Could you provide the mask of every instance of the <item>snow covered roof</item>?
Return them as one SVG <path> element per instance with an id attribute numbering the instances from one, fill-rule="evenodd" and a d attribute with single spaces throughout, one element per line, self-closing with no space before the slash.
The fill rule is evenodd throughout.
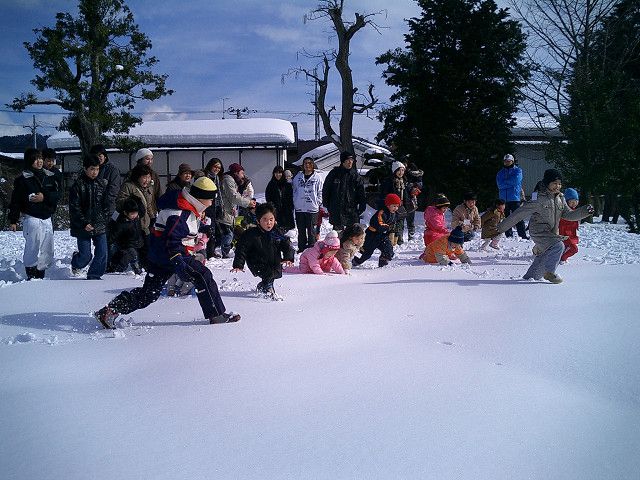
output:
<path id="1" fill-rule="evenodd" d="M 14 153 L 0 152 L 0 157 L 10 158 L 16 160 L 23 160 L 24 158 L 24 153 Z"/>
<path id="2" fill-rule="evenodd" d="M 302 165 L 302 160 L 306 157 L 310 157 L 314 159 L 319 168 L 327 168 L 330 164 L 331 166 L 339 160 L 339 152 L 337 147 L 332 142 L 315 148 L 305 153 L 302 158 L 292 163 L 296 165 Z M 386 148 L 375 144 L 366 140 L 354 137 L 353 142 L 354 148 L 356 155 L 365 156 L 369 156 L 379 154 L 391 156 L 391 152 Z M 329 164 L 324 165 L 326 160 L 329 160 Z"/>
<path id="3" fill-rule="evenodd" d="M 128 136 L 137 138 L 150 147 L 175 146 L 284 146 L 295 143 L 295 137 L 293 125 L 285 120 L 269 118 L 252 118 L 248 119 L 201 120 L 160 121 L 147 121 L 131 129 Z M 79 139 L 66 132 L 60 132 L 51 136 L 47 141 L 47 146 L 58 150 L 79 149 Z M 114 136 L 109 132 L 106 136 Z"/>

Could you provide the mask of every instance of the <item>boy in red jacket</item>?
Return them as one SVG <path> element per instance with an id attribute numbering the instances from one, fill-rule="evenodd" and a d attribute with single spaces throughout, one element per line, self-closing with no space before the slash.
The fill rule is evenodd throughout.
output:
<path id="1" fill-rule="evenodd" d="M 561 257 L 561 263 L 566 263 L 567 259 L 578 252 L 578 247 L 577 247 L 579 240 L 577 233 L 579 225 L 579 221 L 570 221 L 561 217 L 559 225 L 559 235 L 568 237 L 563 241 L 565 248 L 564 252 Z M 579 203 L 579 199 L 578 192 L 572 188 L 567 188 L 564 193 L 567 204 L 572 210 L 576 209 Z"/>

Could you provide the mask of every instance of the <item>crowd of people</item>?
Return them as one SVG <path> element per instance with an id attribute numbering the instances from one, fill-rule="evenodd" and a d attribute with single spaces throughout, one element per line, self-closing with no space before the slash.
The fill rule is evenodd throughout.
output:
<path id="1" fill-rule="evenodd" d="M 114 328 L 116 317 L 143 308 L 158 299 L 166 285 L 167 295 L 185 295 L 195 292 L 205 317 L 213 324 L 239 321 L 240 314 L 227 312 L 206 260 L 233 257 L 232 272 L 244 271 L 245 266 L 259 279 L 257 293 L 277 300 L 274 283 L 285 271 L 314 274 L 344 274 L 370 259 L 379 250 L 378 267 L 383 267 L 393 260 L 395 247 L 403 243 L 406 224 L 408 242 L 414 239 L 417 199 L 422 189 L 423 173 L 416 165 L 393 161 L 389 176 L 381 184 L 377 208 L 365 229 L 359 222 L 367 206 L 364 185 L 354 165 L 355 157 L 352 152 L 341 152 L 340 163 L 323 178 L 311 157 L 303 158 L 302 168 L 296 175 L 276 165 L 265 191 L 266 203 L 256 203 L 254 188 L 242 165 L 232 162 L 226 172 L 220 159 L 212 157 L 201 171 L 183 162 L 163 193 L 159 175 L 153 170 L 153 152 L 145 147 L 134 153 L 136 164 L 123 179 L 102 145 L 96 145 L 83 157 L 81 170 L 69 190 L 70 233 L 78 242 L 71 261 L 71 275 L 80 276 L 86 268 L 87 280 L 100 280 L 105 273 L 131 270 L 137 274 L 146 273 L 142 287 L 122 292 L 94 315 L 107 328 Z M 498 198 L 481 216 L 475 193 L 468 191 L 452 212 L 449 226 L 444 216 L 451 205 L 446 195 L 439 192 L 424 212 L 424 250 L 419 258 L 428 264 L 472 263 L 463 246 L 479 234 L 483 241 L 480 250 L 500 248 L 500 237 L 512 235 L 514 225 L 520 238 L 533 241 L 534 262 L 522 278 L 561 283 L 556 267 L 578 251 L 577 222 L 594 212 L 590 205 L 579 207 L 578 192 L 570 187 L 562 193 L 562 177 L 556 169 L 548 169 L 539 183 L 535 200 L 525 201 L 522 186 L 522 171 L 511 154 L 506 154 L 496 178 Z M 55 165 L 55 151 L 27 149 L 24 156 L 24 172 L 15 180 L 9 215 L 10 227 L 14 232 L 21 216 L 25 244 L 23 261 L 28 279 L 42 279 L 53 260 L 53 229 L 51 218 L 63 194 L 62 175 Z M 290 240 L 296 227 L 299 264 L 294 266 L 295 252 Z M 320 240 L 322 219 L 326 217 L 333 228 Z"/>

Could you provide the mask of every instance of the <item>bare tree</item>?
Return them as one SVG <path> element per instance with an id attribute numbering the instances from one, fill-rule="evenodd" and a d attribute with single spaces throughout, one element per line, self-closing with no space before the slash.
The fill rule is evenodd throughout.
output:
<path id="1" fill-rule="evenodd" d="M 319 68 L 313 68 L 297 67 L 290 70 L 287 74 L 303 74 L 309 79 L 316 81 L 318 86 L 318 95 L 314 102 L 321 118 L 325 132 L 341 151 L 353 151 L 353 114 L 367 114 L 379 103 L 374 94 L 374 86 L 369 84 L 365 94 L 359 92 L 354 86 L 352 71 L 349 64 L 350 48 L 351 41 L 355 34 L 363 28 L 369 26 L 379 31 L 380 27 L 374 22 L 374 17 L 382 13 L 355 13 L 355 21 L 347 21 L 343 18 L 344 8 L 344 0 L 324 0 L 315 9 L 305 16 L 305 21 L 329 18 L 338 41 L 338 48 L 317 54 L 310 54 L 304 50 L 303 55 L 310 58 L 319 59 Z M 330 64 L 334 64 L 341 78 L 341 106 L 338 133 L 334 129 L 331 116 L 336 107 L 327 105 L 326 100 L 329 83 Z"/>
<path id="2" fill-rule="evenodd" d="M 532 67 L 532 77 L 524 92 L 525 99 L 523 107 L 535 125 L 542 131 L 548 130 L 550 123 L 546 119 L 551 118 L 555 127 L 559 122 L 560 116 L 565 113 L 570 100 L 566 88 L 576 61 L 583 57 L 582 52 L 588 52 L 593 41 L 596 28 L 612 10 L 619 0 L 510 0 L 511 8 L 522 23 L 528 36 L 529 49 L 528 54 Z"/>

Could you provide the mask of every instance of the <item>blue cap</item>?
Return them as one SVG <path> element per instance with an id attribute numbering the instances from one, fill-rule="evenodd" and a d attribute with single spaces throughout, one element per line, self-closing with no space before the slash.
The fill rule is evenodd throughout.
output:
<path id="1" fill-rule="evenodd" d="M 567 188 L 564 192 L 565 199 L 566 201 L 573 200 L 579 200 L 579 196 L 577 191 L 575 189 L 571 188 Z"/>

